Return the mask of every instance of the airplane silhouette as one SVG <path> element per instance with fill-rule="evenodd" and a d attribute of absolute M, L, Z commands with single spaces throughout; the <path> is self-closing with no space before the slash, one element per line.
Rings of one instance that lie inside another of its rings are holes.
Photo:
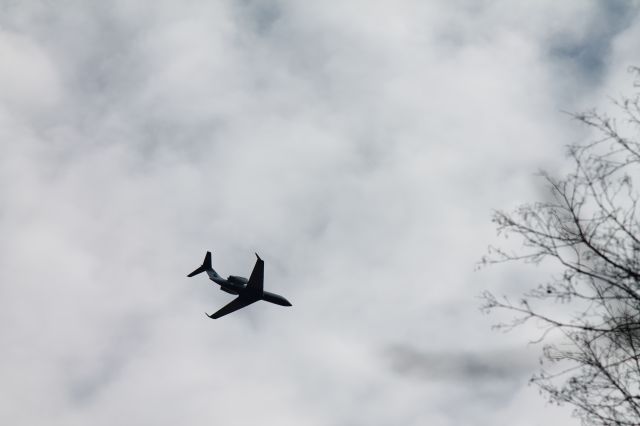
<path fill-rule="evenodd" d="M 211 280 L 220 285 L 220 290 L 239 296 L 212 315 L 207 314 L 208 318 L 216 319 L 240 309 L 260 300 L 264 300 L 282 306 L 292 306 L 290 302 L 280 295 L 263 290 L 264 262 L 256 253 L 257 260 L 249 279 L 243 277 L 231 275 L 226 279 L 221 276 L 212 268 L 211 257 L 211 252 L 207 251 L 205 258 L 202 265 L 186 276 L 192 277 L 205 271 Z"/>

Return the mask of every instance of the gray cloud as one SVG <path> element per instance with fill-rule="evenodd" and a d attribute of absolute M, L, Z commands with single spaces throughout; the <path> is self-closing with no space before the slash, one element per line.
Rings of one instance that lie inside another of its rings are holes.
<path fill-rule="evenodd" d="M 493 349 L 488 351 L 481 348 L 473 352 L 453 351 L 443 351 L 435 352 L 418 348 L 409 344 L 401 344 L 387 346 L 383 352 L 383 358 L 387 364 L 399 377 L 423 386 L 432 386 L 441 390 L 448 397 L 434 400 L 433 406 L 452 422 L 473 422 L 477 424 L 492 424 L 486 415 L 487 411 L 501 412 L 507 406 L 518 406 L 523 390 L 533 391 L 528 385 L 531 375 L 538 367 L 535 356 L 535 351 L 525 347 L 517 349 Z M 510 418 L 519 422 L 538 421 L 534 412 L 521 412 L 516 416 Z"/>
<path fill-rule="evenodd" d="M 515 381 L 521 382 L 523 377 L 530 376 L 536 367 L 536 361 L 531 357 L 532 352 L 514 351 L 497 351 L 486 353 L 436 353 L 422 352 L 409 346 L 401 345 L 396 345 L 388 348 L 387 353 L 393 369 L 401 375 L 427 380 L 462 381 L 470 384 L 491 381 L 498 381 L 508 383 Z"/>
<path fill-rule="evenodd" d="M 640 9 L 637 3 L 625 0 L 603 3 L 594 3 L 595 9 L 587 18 L 590 22 L 584 31 L 576 32 L 570 30 L 560 31 L 550 36 L 549 53 L 554 61 L 557 61 L 558 72 L 570 74 L 572 78 L 583 80 L 575 83 L 573 90 L 579 91 L 583 85 L 591 85 L 598 84 L 606 75 L 616 37 L 622 33 L 632 25 Z"/>

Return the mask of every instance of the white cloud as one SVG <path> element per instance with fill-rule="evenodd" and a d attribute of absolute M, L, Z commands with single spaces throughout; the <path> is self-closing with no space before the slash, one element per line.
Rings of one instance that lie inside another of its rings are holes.
<path fill-rule="evenodd" d="M 622 63 L 634 61 L 632 45 L 638 24 L 629 6 L 627 21 L 612 17 L 613 28 L 591 39 L 588 27 L 603 11 L 597 2 L 373 2 L 194 2 L 69 2 L 64 10 L 36 1 L 7 6 L 0 22 L 0 134 L 7 143 L 0 145 L 0 235 L 0 332 L 5 350 L 0 351 L 0 417 L 15 425 L 28 424 L 296 424 L 570 424 L 567 410 L 546 411 L 534 391 L 498 386 L 486 395 L 457 384 L 416 380 L 394 370 L 380 349 L 403 344 L 421 353 L 486 354 L 523 348 L 526 336 L 494 334 L 478 311 L 477 293 L 488 287 L 513 291 L 545 277 L 544 271 L 523 272 L 515 266 L 473 273 L 473 267 L 493 238 L 490 210 L 533 199 L 538 191 L 532 175 L 540 167 L 561 168 L 563 146 L 582 134 L 558 111 L 600 101 L 607 88 L 616 87 Z M 292 309 L 258 304 L 216 322 L 203 317 L 230 300 L 203 278 L 185 279 L 207 249 L 214 252 L 214 266 L 223 274 L 249 275 L 255 250 L 266 260 L 266 287 L 291 299 Z M 558 40 L 610 55 L 596 75 L 574 55 L 557 53 Z M 576 79 L 566 73 L 569 68 L 585 74 Z"/>
<path fill-rule="evenodd" d="M 46 51 L 29 37 L 7 31 L 0 31 L 0 73 L 0 99 L 5 109 L 4 114 L 8 111 L 23 112 L 38 108 L 42 109 L 53 106 L 60 96 L 60 88 L 56 70 Z"/>

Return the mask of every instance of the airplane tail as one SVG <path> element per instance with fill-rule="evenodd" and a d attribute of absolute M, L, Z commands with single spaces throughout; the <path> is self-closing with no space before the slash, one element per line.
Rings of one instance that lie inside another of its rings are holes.
<path fill-rule="evenodd" d="M 191 277 L 192 277 L 203 272 L 212 272 L 214 276 L 217 276 L 217 273 L 213 270 L 212 266 L 211 257 L 211 252 L 207 251 L 206 255 L 202 264 L 202 265 L 195 270 L 186 276 Z"/>

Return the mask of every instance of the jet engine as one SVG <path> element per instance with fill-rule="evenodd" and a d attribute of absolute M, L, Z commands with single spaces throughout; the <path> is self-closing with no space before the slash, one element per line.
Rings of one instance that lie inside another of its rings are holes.
<path fill-rule="evenodd" d="M 230 275 L 226 280 L 233 284 L 246 284 L 248 281 L 249 280 L 243 277 Z"/>

